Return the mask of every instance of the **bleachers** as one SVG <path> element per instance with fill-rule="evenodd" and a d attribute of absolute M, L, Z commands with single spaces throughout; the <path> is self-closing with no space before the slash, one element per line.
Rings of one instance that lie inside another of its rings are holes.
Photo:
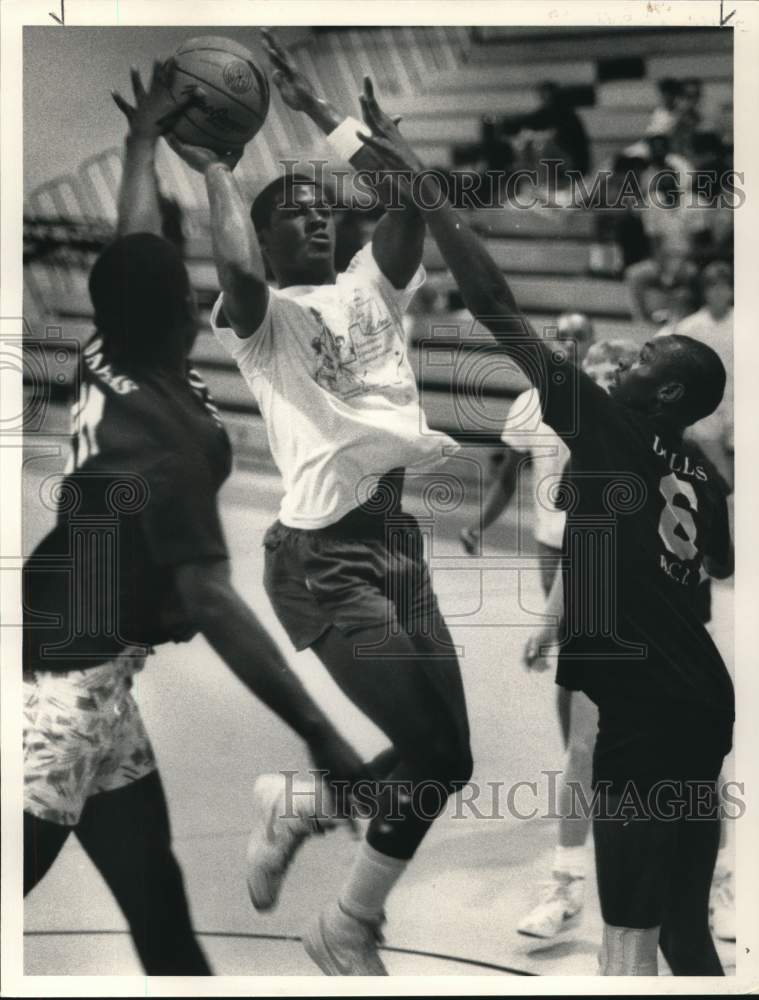
<path fill-rule="evenodd" d="M 543 79 L 592 86 L 595 104 L 579 109 L 591 138 L 594 163 L 600 164 L 640 136 L 657 100 L 655 81 L 664 74 L 704 78 L 704 105 L 716 113 L 732 100 L 731 32 L 702 29 L 622 32 L 580 28 L 549 35 L 537 29 L 477 29 L 487 42 L 475 45 L 462 29 L 384 29 L 378 35 L 366 30 L 321 34 L 296 53 L 302 66 L 321 81 L 332 99 L 358 92 L 363 71 L 373 75 L 384 104 L 390 112 L 404 114 L 402 129 L 429 165 L 450 164 L 452 145 L 478 140 L 481 115 L 528 111 L 536 104 L 534 85 Z M 517 300 L 540 330 L 551 325 L 560 311 L 577 310 L 591 314 L 600 337 L 630 337 L 640 342 L 651 334 L 647 327 L 631 323 L 624 285 L 594 272 L 596 225 L 592 214 L 578 209 L 533 209 L 498 208 L 473 211 L 470 219 L 511 281 Z M 462 422 L 455 402 L 467 353 L 484 349 L 469 338 L 472 317 L 458 308 L 455 286 L 434 243 L 428 242 L 424 251 L 430 286 L 438 292 L 436 313 L 417 312 L 410 318 L 411 354 L 432 426 L 450 428 Z M 42 259 L 26 267 L 25 313 L 36 338 L 43 338 L 45 325 L 61 318 L 64 336 L 83 340 L 90 332 L 87 285 L 88 256 L 83 254 L 78 264 L 47 266 Z M 113 220 L 120 175 L 119 151 L 114 149 L 83 164 L 77 177 L 63 178 L 28 196 L 28 214 Z M 212 259 L 202 182 L 165 151 L 158 158 L 163 185 L 185 205 L 189 225 L 188 264 L 205 316 L 218 288 Z M 256 410 L 249 390 L 205 325 L 193 357 L 225 411 L 234 415 L 236 440 L 246 440 L 242 422 Z M 266 128 L 241 166 L 243 186 L 250 187 L 296 139 L 302 152 L 313 152 L 314 131 L 276 101 Z M 483 391 L 497 416 L 525 380 L 495 357 Z M 637 76 L 614 79 L 613 58 L 638 59 Z"/>

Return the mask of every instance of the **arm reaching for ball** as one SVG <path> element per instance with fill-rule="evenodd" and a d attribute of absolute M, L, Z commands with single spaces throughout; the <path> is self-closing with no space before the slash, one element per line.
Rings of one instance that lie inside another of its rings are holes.
<path fill-rule="evenodd" d="M 172 149 L 193 169 L 204 175 L 209 202 L 213 253 L 223 297 L 224 316 L 239 338 L 246 339 L 256 332 L 264 319 L 268 307 L 269 289 L 265 279 L 265 267 L 248 209 L 233 171 L 241 155 L 241 149 L 222 152 L 183 143 L 174 136 L 168 136 L 167 140 Z"/>
<path fill-rule="evenodd" d="M 538 355 L 529 371 L 537 373 L 542 384 L 544 373 L 551 370 L 550 350 L 534 330 L 521 310 L 503 273 L 483 243 L 443 194 L 438 180 L 432 174 L 423 173 L 424 167 L 392 120 L 381 110 L 375 101 L 364 103 L 364 116 L 371 134 L 359 133 L 360 139 L 373 150 L 386 170 L 404 172 L 411 177 L 418 177 L 419 204 L 417 208 L 427 225 L 456 281 L 467 309 L 489 330 L 503 351 L 513 357 L 525 371 L 525 349 Z"/>
<path fill-rule="evenodd" d="M 135 104 L 131 105 L 116 91 L 111 92 L 114 102 L 127 119 L 129 126 L 125 146 L 124 166 L 118 201 L 117 235 L 122 236 L 133 233 L 148 232 L 161 236 L 163 227 L 158 181 L 155 168 L 155 155 L 158 139 L 167 134 L 184 112 L 197 98 L 195 90 L 177 104 L 169 90 L 173 66 L 172 62 L 162 65 L 157 59 L 153 66 L 150 83 L 146 91 L 139 70 L 131 68 L 131 79 Z"/>
<path fill-rule="evenodd" d="M 405 289 L 416 273 L 422 260 L 425 232 L 424 220 L 410 201 L 405 201 L 402 208 L 385 213 L 376 228 L 372 240 L 373 254 L 379 269 L 396 289 Z M 319 96 L 311 83 L 297 67 L 289 54 L 279 44 L 271 33 L 264 29 L 262 33 L 265 47 L 273 68 L 272 78 L 284 101 L 291 109 L 305 113 L 326 136 L 332 133 L 345 121 L 345 116 L 328 101 Z M 376 171 L 384 167 L 382 161 L 368 145 L 360 145 L 348 161 L 357 169 Z M 381 115 L 375 100 L 371 82 L 367 76 L 364 82 L 365 88 L 360 100 L 365 120 L 369 106 Z M 397 130 L 400 117 L 388 120 Z"/>

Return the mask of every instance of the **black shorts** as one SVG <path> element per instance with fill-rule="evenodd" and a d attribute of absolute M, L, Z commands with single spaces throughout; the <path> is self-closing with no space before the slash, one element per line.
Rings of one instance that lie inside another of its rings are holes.
<path fill-rule="evenodd" d="M 327 528 L 314 530 L 294 529 L 275 522 L 265 534 L 265 588 L 278 618 L 298 651 L 310 647 L 328 628 L 335 626 L 348 635 L 373 626 L 384 626 L 390 634 L 433 635 L 438 609 L 424 555 L 423 537 L 415 518 L 396 508 L 376 515 L 359 508 Z"/>
<path fill-rule="evenodd" d="M 663 786 L 637 798 L 602 793 L 597 786 L 598 801 L 593 827 L 597 880 L 601 911 L 605 924 L 616 927 L 649 929 L 665 924 L 670 908 L 676 909 L 685 891 L 694 906 L 702 906 L 705 923 L 708 904 L 708 896 L 719 844 L 719 802 L 716 782 L 686 782 Z"/>
<path fill-rule="evenodd" d="M 732 720 L 693 705 L 682 703 L 666 706 L 627 698 L 589 695 L 599 708 L 599 724 L 593 758 L 593 784 L 601 784 L 618 794 L 631 784 L 643 795 L 663 781 L 716 781 L 732 741 Z"/>

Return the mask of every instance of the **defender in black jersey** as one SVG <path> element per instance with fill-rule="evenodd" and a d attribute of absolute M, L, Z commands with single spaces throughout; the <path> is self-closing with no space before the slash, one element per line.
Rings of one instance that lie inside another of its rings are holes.
<path fill-rule="evenodd" d="M 153 167 L 156 140 L 186 105 L 175 106 L 157 65 L 148 92 L 134 72 L 135 108 L 116 98 L 130 120 L 119 212 L 119 235 L 96 261 L 89 279 L 96 333 L 84 351 L 69 463 L 59 488 L 56 526 L 37 547 L 24 566 L 24 829 L 25 893 L 31 890 L 50 868 L 70 832 L 74 832 L 110 887 L 127 920 L 144 970 L 151 975 L 207 975 L 211 970 L 194 936 L 181 873 L 173 854 L 166 802 L 152 751 L 131 692 L 132 678 L 153 646 L 201 632 L 240 680 L 304 739 L 316 765 L 335 780 L 352 783 L 363 770 L 360 761 L 308 695 L 257 618 L 231 586 L 227 550 L 217 508 L 217 492 L 231 469 L 230 443 L 209 394 L 187 361 L 197 330 L 197 314 L 188 275 L 178 250 L 162 238 L 157 184 Z"/>
<path fill-rule="evenodd" d="M 567 522 L 564 550 L 564 634 L 557 678 L 563 685 L 583 690 L 599 705 L 600 722 L 593 769 L 608 817 L 594 820 L 598 882 L 605 927 L 599 970 L 609 975 L 656 974 L 659 943 L 675 975 L 722 975 L 708 926 L 708 896 L 720 833 L 713 795 L 722 760 L 731 745 L 734 699 L 730 676 L 699 615 L 698 584 L 706 562 L 715 575 L 730 572 L 730 551 L 716 473 L 683 443 L 683 429 L 714 411 L 722 399 L 726 378 L 723 363 L 710 347 L 686 337 L 665 337 L 645 345 L 636 363 L 619 373 L 609 396 L 536 334 L 522 314 L 501 271 L 465 223 L 440 196 L 438 181 L 426 172 L 391 120 L 378 109 L 368 120 L 373 135 L 365 138 L 390 170 L 404 169 L 419 176 L 417 205 L 459 285 L 466 306 L 521 365 L 540 393 L 544 419 L 565 441 L 572 454 L 563 487 Z M 622 808 L 628 788 L 632 793 L 638 819 Z"/>

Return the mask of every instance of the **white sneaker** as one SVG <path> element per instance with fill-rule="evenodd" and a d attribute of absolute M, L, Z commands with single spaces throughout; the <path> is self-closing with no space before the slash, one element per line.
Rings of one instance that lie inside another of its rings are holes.
<path fill-rule="evenodd" d="M 573 920 L 582 910 L 584 899 L 585 878 L 576 877 L 563 873 L 553 873 L 551 881 L 544 884 L 540 901 L 518 925 L 517 930 L 522 935 L 544 939 L 550 939 L 571 926 Z"/>
<path fill-rule="evenodd" d="M 325 975 L 340 976 L 388 976 L 387 971 L 378 953 L 378 946 L 383 940 L 380 928 L 385 918 L 375 923 L 360 920 L 346 913 L 337 903 L 333 903 L 312 922 L 303 935 L 302 942 L 309 957 L 315 962 Z"/>
<path fill-rule="evenodd" d="M 736 942 L 735 909 L 733 886 L 733 873 L 729 871 L 714 876 L 711 888 L 709 905 L 710 917 L 710 926 L 715 937 L 720 941 Z"/>
<path fill-rule="evenodd" d="M 254 784 L 253 795 L 254 825 L 247 847 L 247 885 L 252 904 L 259 911 L 271 910 L 277 903 L 285 874 L 297 850 L 308 836 L 322 833 L 337 826 L 337 819 L 316 814 L 316 797 L 313 781 L 294 781 L 289 783 L 292 801 L 288 801 L 288 782 L 283 775 L 271 774 L 259 777 Z M 325 805 L 329 802 L 325 791 Z"/>

